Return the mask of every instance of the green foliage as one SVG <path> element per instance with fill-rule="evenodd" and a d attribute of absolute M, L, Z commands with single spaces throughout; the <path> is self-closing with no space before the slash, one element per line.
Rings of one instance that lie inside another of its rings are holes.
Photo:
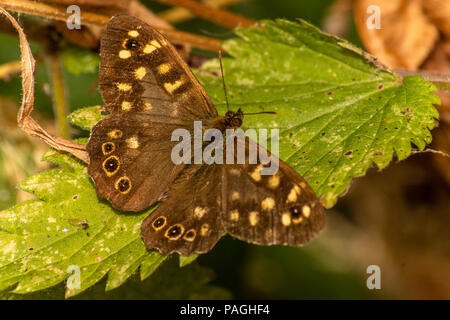
<path fill-rule="evenodd" d="M 62 52 L 61 56 L 62 62 L 65 68 L 70 72 L 77 75 L 84 73 L 93 73 L 97 72 L 99 64 L 99 56 L 92 52 L 85 50 L 80 49 L 76 47 L 69 47 Z"/>
<path fill-rule="evenodd" d="M 318 195 L 323 197 L 328 208 L 334 205 L 338 196 L 348 188 L 352 178 L 364 175 L 373 162 L 381 169 L 389 164 L 395 152 L 400 161 L 411 155 L 411 141 L 421 150 L 431 141 L 431 131 L 439 114 L 432 104 L 440 104 L 439 98 L 434 94 L 435 86 L 417 77 L 408 77 L 403 80 L 372 63 L 371 58 L 345 41 L 323 33 L 313 26 L 303 21 L 296 23 L 283 20 L 263 22 L 264 28 L 241 29 L 236 32 L 240 37 L 226 42 L 224 46 L 233 57 L 223 59 L 224 69 L 231 109 L 243 108 L 243 112 L 276 111 L 277 115 L 246 116 L 243 123 L 246 128 L 276 128 L 280 130 L 279 156 L 304 177 L 310 177 L 309 183 Z M 216 76 L 219 62 L 215 60 L 203 65 L 198 77 L 222 114 L 226 109 L 222 79 Z"/>
<path fill-rule="evenodd" d="M 281 20 L 264 22 L 265 27 L 238 31 L 240 38 L 227 41 L 225 45 L 232 58 L 223 59 L 232 109 L 240 107 L 246 112 L 277 111 L 276 115 L 247 116 L 243 124 L 248 128 L 280 128 L 280 156 L 305 177 L 312 177 L 310 182 L 317 194 L 323 196 L 329 206 L 335 203 L 337 196 L 346 189 L 352 178 L 363 175 L 372 162 L 382 169 L 390 162 L 395 151 L 400 161 L 410 154 L 412 142 L 422 150 L 431 139 L 430 132 L 438 115 L 432 104 L 439 102 L 432 85 L 415 77 L 401 79 L 371 63 L 348 43 L 324 34 L 306 22 L 294 23 Z M 107 202 L 98 200 L 94 187 L 87 174 L 85 165 L 67 155 L 50 150 L 43 159 L 58 164 L 58 168 L 41 173 L 24 181 L 19 187 L 35 195 L 38 199 L 18 204 L 10 209 L 0 212 L 0 290 L 12 288 L 14 294 L 25 294 L 54 286 L 68 278 L 67 268 L 72 265 L 80 266 L 82 275 L 81 288 L 64 292 L 66 297 L 71 297 L 84 291 L 106 277 L 105 289 L 109 291 L 117 288 L 139 269 L 142 281 L 151 275 L 165 258 L 155 252 L 147 252 L 140 238 L 140 223 L 154 208 L 142 213 L 134 214 L 115 211 Z M 212 61 L 199 70 L 199 77 L 222 114 L 225 109 L 221 78 L 209 71 L 218 71 L 217 61 Z M 101 117 L 99 106 L 76 111 L 69 120 L 85 129 L 90 129 Z M 191 297 L 190 286 L 184 286 L 180 285 L 182 297 Z M 180 259 L 180 265 L 189 265 L 196 256 Z"/>
<path fill-rule="evenodd" d="M 137 276 L 132 276 L 127 283 L 116 289 L 105 292 L 106 281 L 103 280 L 98 283 L 84 292 L 72 298 L 79 300 L 108 299 L 131 299 L 135 300 L 158 299 L 199 299 L 203 300 L 212 299 L 232 299 L 231 294 L 222 288 L 209 284 L 214 277 L 213 272 L 209 269 L 196 264 L 180 269 L 176 263 L 176 259 L 168 259 L 151 277 L 147 278 L 143 281 Z M 64 299 L 64 285 L 58 285 L 43 292 L 39 292 L 28 294 L 18 294 L 6 292 L 0 295 L 0 299 Z"/>

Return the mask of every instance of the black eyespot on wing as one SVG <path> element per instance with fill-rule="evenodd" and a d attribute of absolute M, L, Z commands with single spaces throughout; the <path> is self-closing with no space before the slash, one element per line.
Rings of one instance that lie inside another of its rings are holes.
<path fill-rule="evenodd" d="M 300 207 L 296 206 L 295 207 L 291 207 L 290 210 L 292 220 L 293 219 L 297 219 L 301 217 L 302 213 Z"/>
<path fill-rule="evenodd" d="M 105 162 L 104 167 L 107 172 L 112 173 L 116 171 L 119 165 L 119 163 L 116 157 L 109 157 Z"/>
<path fill-rule="evenodd" d="M 118 187 L 121 192 L 122 192 L 126 191 L 129 187 L 129 181 L 125 179 L 123 179 L 119 181 Z"/>
<path fill-rule="evenodd" d="M 128 39 L 125 43 L 125 48 L 127 48 L 129 50 L 136 50 L 139 46 L 139 42 L 137 40 L 133 39 Z"/>
<path fill-rule="evenodd" d="M 180 236 L 181 231 L 181 227 L 177 225 L 172 227 L 171 227 L 168 232 L 169 237 L 173 238 L 178 236 L 179 234 Z"/>

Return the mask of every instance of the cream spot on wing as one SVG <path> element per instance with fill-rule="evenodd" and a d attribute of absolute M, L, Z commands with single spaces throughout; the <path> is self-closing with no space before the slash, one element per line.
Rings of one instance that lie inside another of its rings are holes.
<path fill-rule="evenodd" d="M 280 176 L 277 174 L 273 174 L 269 179 L 269 180 L 268 184 L 270 188 L 274 189 L 278 187 L 280 183 Z"/>
<path fill-rule="evenodd" d="M 299 186 L 295 185 L 294 186 L 290 191 L 287 198 L 286 203 L 292 202 L 296 202 L 299 194 L 301 193 L 301 190 Z"/>
<path fill-rule="evenodd" d="M 121 50 L 119 53 L 119 57 L 122 59 L 127 59 L 131 56 L 131 52 L 128 50 Z"/>
<path fill-rule="evenodd" d="M 202 225 L 200 231 L 201 236 L 206 236 L 209 231 L 210 227 L 209 228 L 209 224 L 206 223 Z"/>
<path fill-rule="evenodd" d="M 306 218 L 310 218 L 309 217 L 311 213 L 311 209 L 308 205 L 304 205 L 302 208 L 302 212 L 304 217 Z"/>
<path fill-rule="evenodd" d="M 133 136 L 129 138 L 126 141 L 128 147 L 134 149 L 138 148 L 139 146 L 139 144 L 137 136 Z"/>
<path fill-rule="evenodd" d="M 143 50 L 144 54 L 149 54 L 158 49 L 154 46 L 150 44 L 146 44 L 146 45 Z"/>
<path fill-rule="evenodd" d="M 235 209 L 236 210 L 232 210 L 230 213 L 230 220 L 234 221 L 238 221 L 239 217 L 239 211 Z"/>
<path fill-rule="evenodd" d="M 169 63 L 164 63 L 158 66 L 158 72 L 161 74 L 165 74 L 169 72 L 170 71 L 170 67 L 171 67 Z"/>
<path fill-rule="evenodd" d="M 161 45 L 158 41 L 154 40 L 153 40 L 149 43 L 152 45 L 157 48 L 161 48 Z"/>
<path fill-rule="evenodd" d="M 144 103 L 145 107 L 145 108 L 143 109 L 147 111 L 152 109 L 153 107 L 151 103 L 150 102 L 146 102 Z"/>
<path fill-rule="evenodd" d="M 135 38 L 139 36 L 139 32 L 135 30 L 132 30 L 128 32 L 128 34 L 130 37 L 134 37 Z"/>
<path fill-rule="evenodd" d="M 137 68 L 134 72 L 135 76 L 136 79 L 141 80 L 145 77 L 146 73 L 146 71 L 145 67 L 141 67 Z"/>
<path fill-rule="evenodd" d="M 111 138 L 116 139 L 122 137 L 122 133 L 123 134 L 121 130 L 115 129 L 108 132 L 108 136 Z"/>
<path fill-rule="evenodd" d="M 251 226 L 255 226 L 258 222 L 259 218 L 258 216 L 260 214 L 256 211 L 251 211 L 249 214 L 249 221 Z"/>
<path fill-rule="evenodd" d="M 128 91 L 132 88 L 130 84 L 124 83 L 117 83 L 117 88 L 121 91 Z"/>
<path fill-rule="evenodd" d="M 289 226 L 291 223 L 291 217 L 289 212 L 286 212 L 282 214 L 281 221 L 284 226 Z"/>
<path fill-rule="evenodd" d="M 230 170 L 229 168 L 229 173 L 236 176 L 240 175 L 240 171 L 239 170 L 235 168 L 231 168 Z"/>
<path fill-rule="evenodd" d="M 172 83 L 166 82 L 168 83 L 164 83 L 164 87 L 166 91 L 170 94 L 171 94 L 184 83 L 184 81 L 180 79 Z"/>
<path fill-rule="evenodd" d="M 250 175 L 250 176 L 253 180 L 257 182 L 261 181 L 261 175 L 260 173 L 263 167 L 263 165 L 259 164 L 261 165 L 258 165 L 255 169 Z"/>
<path fill-rule="evenodd" d="M 261 202 L 261 206 L 263 210 L 270 210 L 274 208 L 275 204 L 274 198 L 268 197 Z"/>
<path fill-rule="evenodd" d="M 291 221 L 295 224 L 301 223 L 303 219 L 300 215 L 299 217 L 291 219 L 293 220 Z"/>
<path fill-rule="evenodd" d="M 199 219 L 200 219 L 204 216 L 207 211 L 206 208 L 198 207 L 197 206 L 194 210 L 194 216 Z"/>
<path fill-rule="evenodd" d="M 293 187 L 288 195 L 286 203 L 287 202 L 295 202 L 297 199 L 297 194 L 294 189 Z"/>
<path fill-rule="evenodd" d="M 123 101 L 121 106 L 122 108 L 122 110 L 127 111 L 129 111 L 130 110 L 132 106 L 130 102 L 126 101 Z"/>
<path fill-rule="evenodd" d="M 231 196 L 231 200 L 235 201 L 240 199 L 240 195 L 239 192 L 235 191 L 234 191 Z"/>

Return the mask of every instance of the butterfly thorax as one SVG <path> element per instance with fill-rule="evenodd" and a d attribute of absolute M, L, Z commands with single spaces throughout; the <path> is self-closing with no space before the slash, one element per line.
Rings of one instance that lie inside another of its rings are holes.
<path fill-rule="evenodd" d="M 232 111 L 227 111 L 225 115 L 222 117 L 217 118 L 214 122 L 214 123 L 213 127 L 225 132 L 226 129 L 234 129 L 238 128 L 242 125 L 243 121 L 243 112 L 239 108 L 236 112 Z"/>

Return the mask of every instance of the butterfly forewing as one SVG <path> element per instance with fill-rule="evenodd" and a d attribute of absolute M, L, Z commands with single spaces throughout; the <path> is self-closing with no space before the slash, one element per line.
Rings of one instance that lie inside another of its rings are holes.
<path fill-rule="evenodd" d="M 171 131 L 176 129 L 178 125 L 165 122 L 161 119 L 152 118 L 153 121 L 148 120 L 148 115 L 140 113 L 132 113 L 125 117 L 115 114 L 110 115 L 93 127 L 87 148 L 90 158 L 88 172 L 95 182 L 98 195 L 109 200 L 116 208 L 126 211 L 139 211 L 148 207 L 160 198 L 169 185 L 182 169 L 183 165 L 175 165 L 171 160 L 171 150 L 174 144 L 171 140 Z"/>
<path fill-rule="evenodd" d="M 101 39 L 99 83 L 100 90 L 108 112 L 124 112 L 141 111 L 151 114 L 163 115 L 186 119 L 204 119 L 216 117 L 217 113 L 206 93 L 188 67 L 171 44 L 158 32 L 137 18 L 126 15 L 117 15 L 110 20 Z"/>
<path fill-rule="evenodd" d="M 171 185 L 167 193 L 167 199 L 143 221 L 141 233 L 144 241 L 148 248 L 156 248 L 163 254 L 177 252 L 185 256 L 195 253 L 204 253 L 210 250 L 223 234 L 224 230 L 221 221 L 220 211 L 221 195 L 221 167 L 214 165 L 189 165 Z"/>
<path fill-rule="evenodd" d="M 271 175 L 263 175 L 261 170 L 271 164 L 249 164 L 249 147 L 251 146 L 257 150 L 261 149 L 273 159 L 277 159 L 267 151 L 246 137 L 245 141 L 236 139 L 236 145 L 245 144 L 246 156 L 245 164 L 232 164 L 223 166 L 223 186 L 222 219 L 225 230 L 232 235 L 238 238 L 249 242 L 266 245 L 271 244 L 279 244 L 300 246 L 308 242 L 323 228 L 325 221 L 323 208 L 312 190 L 304 179 L 285 163 L 278 159 L 279 167 L 278 171 Z"/>

